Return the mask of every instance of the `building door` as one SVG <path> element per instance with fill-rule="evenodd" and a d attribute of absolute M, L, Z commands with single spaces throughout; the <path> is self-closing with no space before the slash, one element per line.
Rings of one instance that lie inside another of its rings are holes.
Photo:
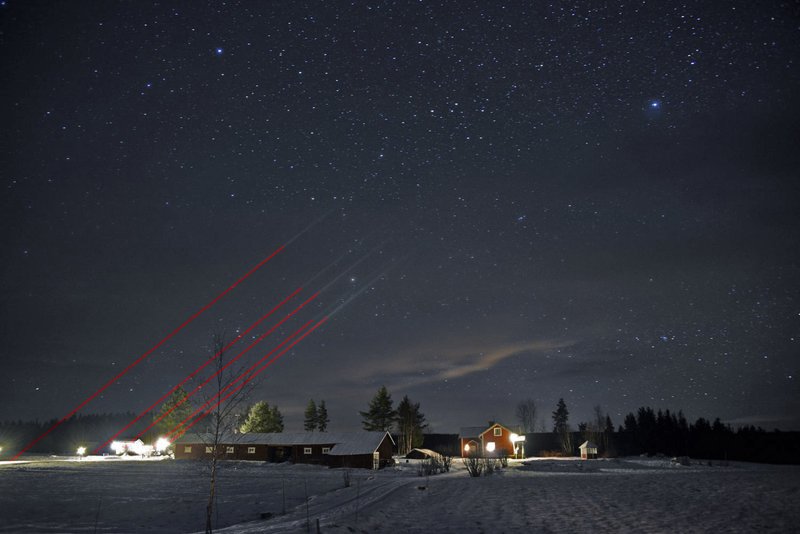
<path fill-rule="evenodd" d="M 377 471 L 380 467 L 380 453 L 378 452 L 374 452 L 373 455 L 373 469 Z"/>

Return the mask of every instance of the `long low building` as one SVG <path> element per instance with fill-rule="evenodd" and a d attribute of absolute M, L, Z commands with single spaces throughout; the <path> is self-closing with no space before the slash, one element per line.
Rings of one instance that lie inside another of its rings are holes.
<path fill-rule="evenodd" d="M 345 467 L 379 469 L 390 463 L 395 444 L 389 432 L 325 433 L 252 433 L 225 435 L 218 441 L 218 453 L 222 459 L 280 462 L 285 461 L 325 465 L 332 467 Z M 213 437 L 209 434 L 186 434 L 174 444 L 175 459 L 201 459 L 209 457 L 213 451 Z"/>

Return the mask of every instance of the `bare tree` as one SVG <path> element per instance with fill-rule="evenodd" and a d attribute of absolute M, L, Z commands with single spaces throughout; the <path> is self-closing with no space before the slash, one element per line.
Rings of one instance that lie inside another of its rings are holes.
<path fill-rule="evenodd" d="M 214 391 L 204 392 L 210 411 L 204 412 L 207 417 L 206 450 L 211 452 L 206 464 L 210 479 L 208 499 L 206 506 L 206 518 L 205 533 L 209 534 L 213 532 L 213 521 L 218 491 L 217 476 L 221 461 L 228 452 L 224 448 L 236 437 L 237 419 L 253 386 L 244 382 L 245 377 L 240 376 L 244 369 L 230 370 L 225 357 L 224 333 L 213 334 L 212 352 L 218 355 L 215 361 Z"/>
<path fill-rule="evenodd" d="M 516 412 L 516 416 L 521 426 L 524 433 L 531 433 L 535 431 L 535 427 L 537 414 L 537 406 L 535 402 L 532 398 L 528 398 L 517 403 Z"/>

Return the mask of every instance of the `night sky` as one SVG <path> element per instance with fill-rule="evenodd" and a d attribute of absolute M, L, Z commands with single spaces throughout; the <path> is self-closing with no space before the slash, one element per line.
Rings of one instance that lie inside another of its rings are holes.
<path fill-rule="evenodd" d="M 251 398 L 279 405 L 289 430 L 300 430 L 307 399 L 326 400 L 333 430 L 354 430 L 376 389 L 385 384 L 397 402 L 405 394 L 420 404 L 434 432 L 451 432 L 492 419 L 515 425 L 514 405 L 526 396 L 537 400 L 549 430 L 556 401 L 565 398 L 574 427 L 599 403 L 618 425 L 624 414 L 644 405 L 773 429 L 800 429 L 800 175 L 800 10 L 794 2 L 556 2 L 486 1 L 56 2 L 0 1 L 2 232 L 0 319 L 0 419 L 49 419 L 67 412 L 283 243 L 287 248 L 82 411 L 94 413 L 143 410 L 209 356 L 212 333 L 224 333 L 228 341 L 299 286 L 305 289 L 279 316 L 320 289 L 320 296 L 249 356 L 252 363 L 303 322 L 330 314 L 330 320 L 265 372 Z"/>

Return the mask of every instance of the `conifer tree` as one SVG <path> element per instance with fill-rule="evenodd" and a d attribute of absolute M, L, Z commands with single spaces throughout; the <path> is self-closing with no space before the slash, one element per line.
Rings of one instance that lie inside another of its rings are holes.
<path fill-rule="evenodd" d="M 318 432 L 326 432 L 329 421 L 329 418 L 327 410 L 325 401 L 321 400 L 319 405 L 317 408 L 317 417 L 316 422 Z"/>
<path fill-rule="evenodd" d="M 390 395 L 383 385 L 370 402 L 368 411 L 364 412 L 359 412 L 362 417 L 362 424 L 364 429 L 368 431 L 389 431 L 392 429 L 397 413 L 393 408 L 393 403 Z"/>
<path fill-rule="evenodd" d="M 277 406 L 272 407 L 265 401 L 260 401 L 252 406 L 245 421 L 240 428 L 241 433 L 257 433 L 282 432 L 284 427 L 283 417 Z"/>
<path fill-rule="evenodd" d="M 318 427 L 318 410 L 315 401 L 312 399 L 310 399 L 305 410 L 304 417 L 304 430 L 311 432 L 315 431 Z"/>
<path fill-rule="evenodd" d="M 156 427 L 159 434 L 165 434 L 170 432 L 174 429 L 180 430 L 179 425 L 193 413 L 193 409 L 191 404 L 187 399 L 187 393 L 182 387 L 178 387 L 165 401 L 162 405 L 158 413 L 153 417 L 157 420 L 163 416 L 165 417 L 160 420 Z"/>

